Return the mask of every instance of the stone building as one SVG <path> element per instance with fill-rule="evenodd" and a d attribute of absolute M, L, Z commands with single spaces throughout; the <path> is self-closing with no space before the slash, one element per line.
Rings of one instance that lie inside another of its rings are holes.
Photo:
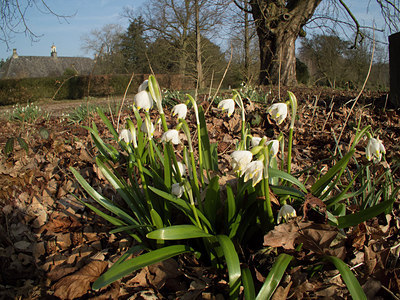
<path fill-rule="evenodd" d="M 50 56 L 19 56 L 16 49 L 13 49 L 13 54 L 4 64 L 0 70 L 0 79 L 20 78 L 43 77 L 51 77 L 64 75 L 66 71 L 72 71 L 80 75 L 88 75 L 92 71 L 94 63 L 93 59 L 85 57 L 57 57 L 56 47 L 52 44 Z"/>

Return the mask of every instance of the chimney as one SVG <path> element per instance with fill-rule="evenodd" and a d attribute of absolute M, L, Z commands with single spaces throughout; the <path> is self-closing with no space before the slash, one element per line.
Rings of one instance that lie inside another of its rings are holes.
<path fill-rule="evenodd" d="M 16 59 L 17 57 L 18 59 L 17 48 L 16 50 L 14 47 L 13 52 L 12 58 Z"/>
<path fill-rule="evenodd" d="M 57 54 L 55 45 L 53 44 L 51 47 L 51 57 L 56 58 L 57 58 Z"/>

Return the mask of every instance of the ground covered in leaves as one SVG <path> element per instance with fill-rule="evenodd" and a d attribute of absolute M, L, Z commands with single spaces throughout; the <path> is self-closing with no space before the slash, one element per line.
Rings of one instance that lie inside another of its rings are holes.
<path fill-rule="evenodd" d="M 53 115 L 52 119 L 32 124 L 0 120 L 0 146 L 2 150 L 10 137 L 22 137 L 29 145 L 28 152 L 17 143 L 9 156 L 0 153 L 0 298 L 12 299 L 223 299 L 227 297 L 228 285 L 226 275 L 203 265 L 192 256 L 183 256 L 142 269 L 102 290 L 92 292 L 91 284 L 132 245 L 132 240 L 121 234 L 108 234 L 112 227 L 83 206 L 74 196 L 85 199 L 85 195 L 78 186 L 68 168 L 73 165 L 100 192 L 112 200 L 116 193 L 106 182 L 94 163 L 96 151 L 88 133 L 82 126 L 94 121 L 105 139 L 109 136 L 100 119 L 94 116 L 80 124 L 72 124 Z M 334 298 L 341 299 L 350 296 L 336 269 L 327 267 L 311 276 L 310 270 L 319 266 L 312 258 L 321 251 L 342 258 L 353 270 L 370 299 L 400 299 L 400 230 L 399 199 L 397 199 L 392 213 L 369 221 L 347 231 L 335 246 L 331 245 L 339 232 L 326 224 L 309 225 L 301 216 L 293 223 L 282 226 L 268 237 L 267 245 L 293 253 L 294 242 L 311 243 L 310 250 L 298 252 L 295 257 L 300 263 L 289 269 L 274 296 L 275 299 Z M 327 164 L 324 159 L 331 157 L 357 92 L 302 89 L 293 90 L 299 101 L 299 117 L 295 124 L 293 170 L 298 171 L 310 167 L 320 160 L 319 169 Z M 399 161 L 400 111 L 391 108 L 384 93 L 367 94 L 362 96 L 352 112 L 339 142 L 343 150 L 349 145 L 358 121 L 365 125 L 371 125 L 385 145 L 387 162 Z M 230 175 L 229 157 L 240 135 L 240 113 L 228 118 L 214 108 L 208 109 L 207 118 L 211 142 L 218 141 L 219 162 L 221 174 Z M 253 135 L 275 137 L 279 129 L 265 112 L 267 104 L 245 102 Z M 255 253 L 250 263 L 255 267 L 254 276 L 261 285 L 276 254 L 273 250 L 268 256 L 258 257 Z M 357 148 L 356 158 L 363 161 L 365 142 Z M 278 90 L 273 90 L 268 97 L 268 104 L 278 99 Z M 45 106 L 49 110 L 59 110 L 60 104 Z M 123 111 L 122 120 L 131 113 L 127 106 Z M 64 105 L 63 110 L 71 109 L 72 105 Z M 207 111 L 208 101 L 201 104 Z M 398 169 L 394 175 L 397 180 L 400 176 Z M 111 121 L 116 122 L 118 116 L 114 115 Z M 156 132 L 155 139 L 161 135 Z M 167 112 L 167 119 L 172 120 Z"/>

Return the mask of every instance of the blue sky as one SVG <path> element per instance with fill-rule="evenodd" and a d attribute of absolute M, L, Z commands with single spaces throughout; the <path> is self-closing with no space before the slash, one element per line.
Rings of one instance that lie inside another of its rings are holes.
<path fill-rule="evenodd" d="M 58 20 L 55 16 L 48 14 L 41 14 L 37 10 L 31 9 L 26 18 L 31 30 L 40 36 L 37 42 L 31 42 L 30 39 L 23 34 L 19 34 L 15 36 L 9 45 L 9 50 L 4 43 L 0 44 L 0 59 L 5 59 L 11 56 L 13 48 L 16 48 L 19 55 L 24 56 L 32 55 L 35 56 L 45 56 L 50 55 L 50 48 L 53 43 L 57 46 L 57 52 L 59 56 L 90 56 L 81 49 L 82 44 L 81 39 L 82 35 L 87 34 L 93 29 L 98 29 L 107 24 L 119 24 L 126 28 L 128 24 L 126 19 L 120 16 L 124 7 L 130 7 L 137 11 L 148 0 L 71 0 L 67 1 L 63 0 L 52 0 L 47 2 L 50 7 L 58 13 L 64 15 L 75 15 L 68 19 L 68 23 L 64 20 Z M 370 25 L 373 19 L 382 24 L 379 9 L 376 5 L 374 0 L 347 0 L 346 2 L 359 19 L 361 23 Z"/>

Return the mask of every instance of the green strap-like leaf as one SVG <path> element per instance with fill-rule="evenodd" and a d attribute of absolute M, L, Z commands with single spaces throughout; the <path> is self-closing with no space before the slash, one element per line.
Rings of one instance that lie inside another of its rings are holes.
<path fill-rule="evenodd" d="M 134 220 L 131 216 L 121 209 L 116 206 L 116 205 L 92 188 L 86 180 L 72 167 L 69 168 L 77 180 L 78 182 L 93 199 L 105 208 L 123 220 L 127 223 L 131 225 L 135 224 L 137 225 L 138 224 L 136 220 Z"/>
<path fill-rule="evenodd" d="M 277 169 L 269 168 L 268 169 L 268 173 L 269 177 L 276 177 L 281 178 L 297 186 L 301 189 L 306 193 L 307 193 L 307 189 L 306 188 L 298 179 L 291 175 L 283 171 Z"/>
<path fill-rule="evenodd" d="M 102 173 L 113 187 L 115 188 L 118 193 L 129 207 L 135 214 L 137 218 L 142 222 L 140 223 L 145 223 L 149 220 L 149 216 L 145 214 L 146 210 L 145 207 L 140 198 L 134 198 L 132 194 L 128 190 L 127 184 L 124 180 L 117 177 L 103 162 L 99 157 L 96 157 L 96 163 Z"/>
<path fill-rule="evenodd" d="M 149 186 L 148 188 L 156 194 L 171 202 L 175 204 L 175 206 L 183 212 L 187 216 L 192 220 L 195 225 L 196 223 L 193 214 L 192 208 L 191 207 L 188 202 L 187 202 L 182 199 L 178 198 L 171 194 L 158 189 L 154 187 Z M 204 215 L 201 211 L 196 208 L 195 208 L 197 213 L 199 217 L 206 226 L 211 230 L 213 229 L 209 221 Z"/>
<path fill-rule="evenodd" d="M 4 154 L 7 155 L 8 155 L 12 153 L 14 148 L 14 138 L 12 137 L 8 139 L 5 145 L 4 150 Z"/>
<path fill-rule="evenodd" d="M 374 217 L 375 217 L 384 212 L 389 207 L 393 204 L 393 200 L 388 200 L 390 201 L 385 201 L 378 204 L 372 207 L 370 207 L 359 212 L 344 216 L 338 218 L 338 227 L 341 228 L 346 228 L 350 227 L 355 226 Z"/>
<path fill-rule="evenodd" d="M 21 148 L 25 150 L 28 155 L 29 150 L 29 146 L 28 145 L 24 139 L 18 136 L 17 139 L 18 143 L 20 144 Z"/>
<path fill-rule="evenodd" d="M 219 209 L 221 204 L 219 194 L 220 187 L 219 182 L 219 177 L 215 175 L 210 181 L 207 187 L 206 196 L 204 202 L 204 212 L 205 214 L 208 218 L 213 226 L 215 226 L 217 212 Z"/>
<path fill-rule="evenodd" d="M 294 258 L 290 255 L 282 253 L 278 256 L 269 273 L 259 293 L 256 298 L 258 300 L 266 300 L 271 298 L 274 292 L 278 286 L 290 262 Z"/>
<path fill-rule="evenodd" d="M 247 300 L 253 300 L 256 298 L 255 294 L 255 290 L 253 278 L 249 269 L 250 268 L 242 268 L 242 273 L 241 278 L 242 276 L 242 281 L 244 293 L 244 298 Z"/>
<path fill-rule="evenodd" d="M 97 290 L 108 285 L 121 278 L 130 274 L 135 271 L 147 266 L 170 258 L 183 253 L 190 252 L 195 252 L 191 247 L 184 245 L 174 245 L 172 246 L 164 247 L 141 255 L 112 266 L 109 270 L 97 279 L 94 283 L 92 287 L 95 290 Z"/>
<path fill-rule="evenodd" d="M 180 240 L 196 238 L 205 238 L 212 237 L 212 235 L 193 225 L 175 225 L 173 226 L 167 227 L 155 230 L 147 234 L 147 238 L 153 239 L 168 240 Z"/>
<path fill-rule="evenodd" d="M 240 263 L 239 258 L 233 243 L 228 236 L 224 235 L 217 235 L 218 242 L 221 246 L 226 262 L 228 271 L 229 279 L 230 292 L 229 293 L 231 299 L 237 299 L 238 297 L 239 289 L 241 281 L 241 274 Z"/>
<path fill-rule="evenodd" d="M 335 266 L 339 271 L 341 275 L 343 280 L 347 287 L 351 295 L 354 300 L 366 300 L 367 298 L 365 294 L 358 281 L 348 266 L 340 259 L 336 257 L 330 256 L 325 256 L 325 259 L 334 264 Z"/>
<path fill-rule="evenodd" d="M 318 198 L 325 188 L 332 180 L 336 175 L 341 173 L 347 165 L 350 159 L 353 155 L 355 152 L 355 150 L 351 150 L 341 159 L 323 176 L 316 182 L 315 182 L 311 188 L 311 193 Z"/>
<path fill-rule="evenodd" d="M 114 127 L 109 120 L 105 115 L 103 111 L 99 106 L 97 109 L 97 112 L 100 117 L 111 133 L 114 137 L 115 140 L 118 140 L 119 136 L 117 132 Z"/>

